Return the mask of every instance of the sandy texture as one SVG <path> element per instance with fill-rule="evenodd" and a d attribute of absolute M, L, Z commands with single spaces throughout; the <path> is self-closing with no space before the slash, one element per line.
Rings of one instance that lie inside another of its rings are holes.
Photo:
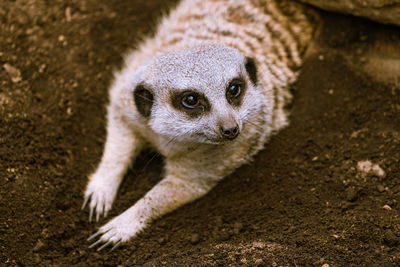
<path fill-rule="evenodd" d="M 207 196 L 164 217 L 133 241 L 112 252 L 104 251 L 100 253 L 88 248 L 87 237 L 107 220 L 90 225 L 87 212 L 80 211 L 87 175 L 94 169 L 100 158 L 105 135 L 104 120 L 107 89 L 112 77 L 112 69 L 121 66 L 123 53 L 136 45 L 141 36 L 151 33 L 162 9 L 175 3 L 162 1 L 39 1 L 1 1 L 0 13 L 0 85 L 0 204 L 0 263 L 12 266 L 132 266 L 136 265 L 159 266 L 219 266 L 223 265 L 272 266 L 400 266 L 400 165 L 400 78 L 394 63 L 399 61 L 400 30 L 359 19 L 323 13 L 324 23 L 309 53 L 298 81 L 293 87 L 294 99 L 290 126 L 273 138 L 263 151 L 257 155 L 252 164 L 244 166 L 223 181 Z M 146 150 L 126 176 L 110 216 L 115 216 L 130 206 L 161 178 L 162 159 Z"/>

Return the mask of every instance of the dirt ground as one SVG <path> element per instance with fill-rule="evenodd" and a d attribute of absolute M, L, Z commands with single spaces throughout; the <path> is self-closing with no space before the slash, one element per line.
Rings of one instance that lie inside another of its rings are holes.
<path fill-rule="evenodd" d="M 89 249 L 86 239 L 108 220 L 93 224 L 88 222 L 88 212 L 80 210 L 88 174 L 93 171 L 100 158 L 105 137 L 104 120 L 107 90 L 112 78 L 112 70 L 121 66 L 123 54 L 130 48 L 134 48 L 143 36 L 151 34 L 163 10 L 174 5 L 176 1 L 72 0 L 0 0 L 0 184 L 0 264 L 13 266 L 131 266 L 135 265 L 200 266 L 324 266 L 400 266 L 400 55 L 400 29 L 346 16 L 322 13 L 324 18 L 314 44 L 310 48 L 298 82 L 293 87 L 294 99 L 290 126 L 273 138 L 251 164 L 242 167 L 223 181 L 207 196 L 160 219 L 134 240 L 112 252 Z M 146 150 L 126 176 L 110 216 L 115 216 L 133 204 L 161 178 L 162 160 Z"/>

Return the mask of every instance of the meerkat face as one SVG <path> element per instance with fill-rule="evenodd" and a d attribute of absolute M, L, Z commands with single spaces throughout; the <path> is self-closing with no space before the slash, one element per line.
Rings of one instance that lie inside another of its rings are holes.
<path fill-rule="evenodd" d="M 178 52 L 173 52 L 159 57 L 140 69 L 133 95 L 138 113 L 155 133 L 177 142 L 191 142 L 215 144 L 221 144 L 236 139 L 248 122 L 258 109 L 261 99 L 261 92 L 256 88 L 257 80 L 256 66 L 254 60 L 244 56 L 236 49 L 220 44 L 209 44 Z"/>

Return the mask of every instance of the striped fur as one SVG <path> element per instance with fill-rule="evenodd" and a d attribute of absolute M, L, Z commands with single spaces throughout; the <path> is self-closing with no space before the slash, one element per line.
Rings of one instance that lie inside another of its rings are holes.
<path fill-rule="evenodd" d="M 275 91 L 273 128 L 277 130 L 287 125 L 287 113 L 284 106 L 292 99 L 287 85 L 294 82 L 297 76 L 298 70 L 301 65 L 304 52 L 312 37 L 318 17 L 312 10 L 292 0 L 277 1 L 273 0 L 217 0 L 213 1 L 195 0 L 187 0 L 182 2 L 169 16 L 163 19 L 154 38 L 148 39 L 134 52 L 127 59 L 127 66 L 134 69 L 155 56 L 174 51 L 185 49 L 207 42 L 220 42 L 237 49 L 243 54 L 254 58 L 257 62 L 259 86 L 267 93 L 271 90 Z"/>

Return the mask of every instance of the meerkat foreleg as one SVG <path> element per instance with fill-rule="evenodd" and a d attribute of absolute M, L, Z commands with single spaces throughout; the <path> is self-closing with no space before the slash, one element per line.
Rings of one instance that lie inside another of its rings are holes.
<path fill-rule="evenodd" d="M 94 247 L 102 243 L 103 245 L 97 249 L 100 250 L 110 245 L 114 245 L 113 249 L 117 247 L 118 245 L 127 241 L 139 233 L 155 219 L 163 215 L 172 211 L 185 204 L 193 201 L 201 197 L 211 190 L 216 183 L 214 182 L 206 183 L 202 180 L 190 178 L 182 178 L 172 175 L 168 175 L 154 187 L 142 198 L 130 208 L 100 228 L 98 232 L 90 237 L 88 240 L 91 240 L 100 235 L 99 240 L 93 243 L 90 247 Z"/>
<path fill-rule="evenodd" d="M 83 210 L 90 199 L 90 208 L 89 221 L 91 221 L 94 211 L 96 214 L 96 220 L 97 222 L 102 214 L 106 217 L 116 196 L 120 184 L 129 166 L 133 159 L 139 152 L 143 145 L 143 140 L 132 131 L 119 117 L 114 115 L 112 108 L 110 106 L 108 116 L 107 135 L 104 152 L 100 163 L 96 171 L 90 176 L 85 193 L 85 198 L 82 207 Z"/>

